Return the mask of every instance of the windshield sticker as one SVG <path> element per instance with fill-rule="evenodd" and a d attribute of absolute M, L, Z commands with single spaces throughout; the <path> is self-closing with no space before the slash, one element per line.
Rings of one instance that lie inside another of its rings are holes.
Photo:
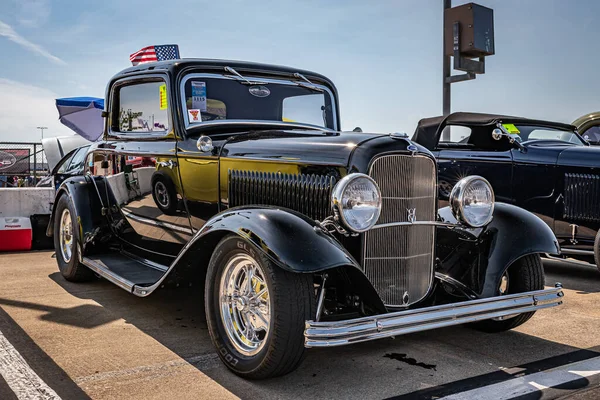
<path fill-rule="evenodd" d="M 165 110 L 168 108 L 167 93 L 166 84 L 163 84 L 159 86 L 160 109 L 161 110 Z"/>
<path fill-rule="evenodd" d="M 197 109 L 205 113 L 207 109 L 207 99 L 206 82 L 193 81 L 191 82 L 192 94 L 192 109 Z"/>
<path fill-rule="evenodd" d="M 265 86 L 261 85 L 259 86 L 253 86 L 249 88 L 249 91 L 253 96 L 261 98 L 267 97 L 271 94 L 270 90 Z"/>
<path fill-rule="evenodd" d="M 520 132 L 517 127 L 513 124 L 502 124 L 508 133 L 513 134 L 520 134 Z"/>
<path fill-rule="evenodd" d="M 201 113 L 199 109 L 190 109 L 189 108 L 188 113 L 189 122 L 201 122 Z"/>

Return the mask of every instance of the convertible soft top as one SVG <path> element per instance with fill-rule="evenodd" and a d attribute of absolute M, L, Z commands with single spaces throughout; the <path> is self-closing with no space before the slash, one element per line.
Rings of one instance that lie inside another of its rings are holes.
<path fill-rule="evenodd" d="M 494 125 L 499 122 L 504 123 L 536 125 L 554 127 L 561 129 L 576 130 L 573 125 L 556 122 L 504 115 L 494 114 L 460 112 L 456 112 L 446 116 L 440 116 L 421 119 L 412 138 L 413 141 L 431 150 L 433 150 L 437 144 L 441 133 L 444 127 L 450 125 L 479 126 Z"/>

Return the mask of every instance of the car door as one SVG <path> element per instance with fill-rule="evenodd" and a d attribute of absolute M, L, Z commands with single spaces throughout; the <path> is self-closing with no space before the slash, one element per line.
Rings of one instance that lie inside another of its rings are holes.
<path fill-rule="evenodd" d="M 438 176 L 440 195 L 442 202 L 448 199 L 452 188 L 461 178 L 471 175 L 480 175 L 489 181 L 495 192 L 496 200 L 509 203 L 514 203 L 514 199 L 512 187 L 513 165 L 513 159 L 511 150 L 507 143 L 500 141 L 496 141 L 491 138 L 491 127 L 480 127 L 450 126 L 450 139 L 439 143 L 435 150 L 438 160 Z"/>
<path fill-rule="evenodd" d="M 122 239 L 137 247 L 149 252 L 172 255 L 178 253 L 183 245 L 191 239 L 192 231 L 183 198 L 176 155 L 177 140 L 174 133 L 168 98 L 170 92 L 167 78 L 160 75 L 151 75 L 143 78 L 125 79 L 116 82 L 111 91 L 111 120 L 107 139 L 97 151 L 92 162 L 96 175 L 102 175 L 112 194 L 111 202 L 119 211 L 117 215 L 124 219 L 113 224 Z"/>

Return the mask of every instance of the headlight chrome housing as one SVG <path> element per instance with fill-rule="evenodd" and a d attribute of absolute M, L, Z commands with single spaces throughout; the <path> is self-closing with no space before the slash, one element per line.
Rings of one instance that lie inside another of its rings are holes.
<path fill-rule="evenodd" d="M 341 179 L 334 187 L 332 193 L 332 204 L 341 223 L 345 228 L 353 232 L 358 233 L 367 231 L 375 225 L 380 215 L 382 202 L 381 193 L 377 184 L 370 176 L 360 173 L 352 173 Z"/>
<path fill-rule="evenodd" d="M 459 221 L 471 227 L 478 228 L 486 225 L 492 220 L 495 200 L 493 189 L 487 180 L 480 176 L 473 175 L 461 179 L 452 189 L 449 200 L 454 217 Z"/>

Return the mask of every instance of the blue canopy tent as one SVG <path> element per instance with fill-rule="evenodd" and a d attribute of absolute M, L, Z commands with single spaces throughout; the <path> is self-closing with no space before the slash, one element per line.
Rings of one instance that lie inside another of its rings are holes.
<path fill-rule="evenodd" d="M 98 140 L 102 135 L 104 127 L 104 123 L 102 115 L 104 108 L 104 99 L 92 97 L 72 97 L 70 98 L 62 98 L 56 99 L 56 105 L 59 115 L 60 122 L 71 129 L 79 135 L 92 142 Z"/>

